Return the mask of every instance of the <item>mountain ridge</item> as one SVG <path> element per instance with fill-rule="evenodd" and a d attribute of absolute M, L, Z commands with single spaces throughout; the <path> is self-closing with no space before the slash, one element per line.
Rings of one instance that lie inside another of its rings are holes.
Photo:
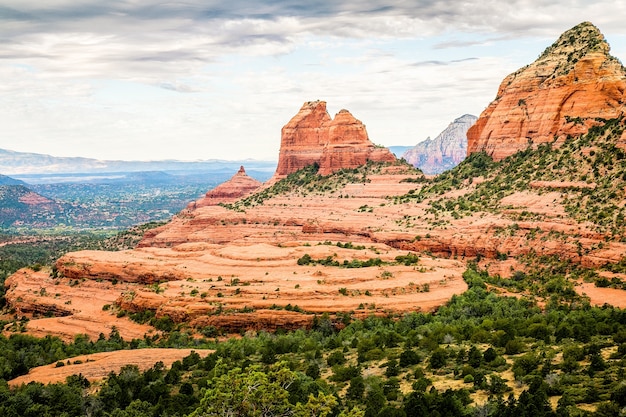
<path fill-rule="evenodd" d="M 250 170 L 265 171 L 273 171 L 276 166 L 276 161 L 265 161 L 249 159 L 243 160 L 228 160 L 212 159 L 196 161 L 163 160 L 159 161 L 139 161 L 103 160 L 80 157 L 59 157 L 51 155 L 0 149 L 0 172 L 6 175 L 16 175 L 70 173 L 91 173 L 145 171 L 226 171 L 231 172 L 242 165 L 248 166 Z"/>
<path fill-rule="evenodd" d="M 467 151 L 467 130 L 476 122 L 477 116 L 466 114 L 457 118 L 453 121 L 438 135 L 433 139 L 429 138 L 407 151 L 401 156 L 409 163 L 423 171 L 426 174 L 438 174 L 444 171 L 452 168 L 459 164 L 466 157 Z"/>
<path fill-rule="evenodd" d="M 0 174 L 0 186 L 7 185 L 22 185 L 26 186 L 26 182 L 4 175 Z"/>

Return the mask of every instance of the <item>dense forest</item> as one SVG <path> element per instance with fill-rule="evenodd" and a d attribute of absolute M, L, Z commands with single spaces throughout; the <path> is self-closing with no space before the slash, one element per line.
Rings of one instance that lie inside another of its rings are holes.
<path fill-rule="evenodd" d="M 159 338 L 123 341 L 115 331 L 94 342 L 79 334 L 70 345 L 51 337 L 39 339 L 19 334 L 0 338 L 0 416 L 367 416 L 612 416 L 625 414 L 626 396 L 624 369 L 626 354 L 626 312 L 609 306 L 592 307 L 582 298 L 555 295 L 542 309 L 530 299 L 500 296 L 488 290 L 486 282 L 494 279 L 471 262 L 463 277 L 470 287 L 464 294 L 454 297 L 434 314 L 412 313 L 397 317 L 373 317 L 353 321 L 348 313 L 337 320 L 325 315 L 317 318 L 313 329 L 274 333 L 250 332 L 220 341 L 198 337 L 181 324 Z M 214 348 L 216 352 L 203 359 L 194 353 L 167 369 L 159 362 L 143 373 L 131 364 L 93 386 L 81 375 L 71 376 L 63 385 L 33 383 L 12 389 L 5 382 L 33 367 L 54 362 L 63 367 L 65 360 L 79 354 L 125 349 L 148 347 Z"/>

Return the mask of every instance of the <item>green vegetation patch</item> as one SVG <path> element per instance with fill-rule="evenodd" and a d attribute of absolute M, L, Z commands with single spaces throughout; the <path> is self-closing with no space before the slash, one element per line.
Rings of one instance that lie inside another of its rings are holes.
<path fill-rule="evenodd" d="M 403 174 L 423 174 L 417 169 L 400 160 L 394 163 L 368 161 L 365 165 L 352 169 L 341 169 L 326 176 L 318 175 L 319 165 L 314 164 L 301 169 L 289 175 L 272 186 L 240 200 L 232 204 L 222 204 L 230 210 L 243 211 L 248 207 L 260 205 L 272 197 L 294 193 L 300 196 L 333 194 L 350 183 L 370 183 L 368 176 L 382 173 L 384 168 L 393 165 L 404 166 Z"/>
<path fill-rule="evenodd" d="M 203 359 L 194 353 L 166 369 L 161 363 L 142 373 L 132 365 L 110 374 L 96 389 L 80 376 L 70 377 L 66 383 L 49 385 L 35 384 L 10 389 L 0 380 L 0 414 L 8 416 L 34 415 L 83 416 L 86 409 L 96 416 L 178 416 L 257 415 L 250 411 L 261 407 L 271 415 L 368 416 L 469 416 L 476 415 L 499 416 L 597 416 L 618 415 L 626 403 L 626 390 L 623 383 L 626 354 L 626 312 L 612 307 L 593 308 L 582 299 L 571 302 L 549 304 L 542 308 L 528 298 L 502 297 L 488 291 L 485 282 L 491 279 L 484 271 L 471 267 L 463 274 L 469 288 L 464 294 L 454 296 L 434 314 L 414 312 L 398 317 L 369 317 L 356 321 L 348 314 L 334 320 L 327 315 L 316 316 L 313 329 L 278 333 L 254 332 L 218 342 L 210 338 L 216 335 L 214 328 L 207 328 L 205 338 L 194 337 L 181 327 L 167 332 L 159 339 L 147 338 L 124 343 L 116 333 L 92 343 L 80 335 L 71 345 L 54 338 L 38 339 L 21 335 L 0 338 L 0 363 L 4 364 L 3 379 L 26 373 L 31 367 L 49 363 L 68 367 L 68 357 L 103 350 L 154 346 L 214 348 L 216 352 Z"/>
<path fill-rule="evenodd" d="M 626 208 L 622 203 L 626 197 L 626 152 L 615 145 L 625 129 L 625 119 L 621 117 L 614 119 L 593 119 L 594 126 L 589 129 L 588 133 L 579 137 L 568 137 L 563 144 L 556 148 L 549 144 L 543 144 L 520 151 L 497 163 L 484 153 L 474 153 L 455 168 L 438 176 L 430 183 L 423 186 L 420 190 L 395 198 L 395 203 L 420 202 L 428 199 L 433 213 L 441 214 L 446 213 L 457 217 L 485 211 L 499 213 L 504 209 L 513 208 L 501 206 L 501 199 L 516 192 L 531 190 L 533 181 L 554 182 L 554 187 L 535 188 L 533 192 L 557 191 L 561 193 L 561 203 L 569 216 L 579 222 L 592 222 L 599 232 L 611 234 L 613 239 L 626 240 L 625 226 Z M 470 188 L 468 192 L 458 197 L 439 197 L 447 192 L 469 187 L 478 176 L 485 180 Z M 519 213 L 518 220 L 531 219 L 532 213 Z M 573 184 L 567 187 L 561 186 L 562 181 Z"/>

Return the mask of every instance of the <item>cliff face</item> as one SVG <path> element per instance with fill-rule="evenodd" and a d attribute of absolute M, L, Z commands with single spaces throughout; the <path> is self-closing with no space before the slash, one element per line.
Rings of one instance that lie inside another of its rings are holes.
<path fill-rule="evenodd" d="M 456 119 L 443 131 L 433 140 L 429 139 L 419 143 L 413 148 L 405 152 L 402 157 L 409 163 L 420 169 L 426 174 L 437 174 L 452 168 L 465 159 L 467 152 L 467 131 L 476 121 L 478 117 L 467 114 Z"/>
<path fill-rule="evenodd" d="M 327 175 L 342 168 L 354 168 L 364 164 L 369 160 L 394 162 L 396 158 L 385 148 L 377 148 L 369 139 L 364 125 L 347 110 L 341 110 L 332 120 L 326 109 L 326 102 L 322 101 L 305 102 L 298 114 L 291 119 L 281 130 L 281 144 L 277 169 L 273 180 L 277 180 L 309 165 L 316 163 L 320 165 L 319 174 Z"/>
<path fill-rule="evenodd" d="M 620 62 L 609 54 L 609 46 L 598 29 L 590 23 L 584 22 L 567 31 L 533 63 L 507 76 L 501 84 L 496 98 L 481 115 L 477 122 L 468 132 L 468 155 L 475 152 L 484 151 L 496 160 L 500 160 L 520 150 L 544 143 L 561 144 L 569 135 L 574 136 L 586 133 L 595 123 L 595 118 L 611 119 L 623 114 L 625 109 L 626 71 Z"/>
<path fill-rule="evenodd" d="M 327 127 L 331 120 L 330 116 L 326 110 L 326 103 L 322 101 L 305 102 L 300 111 L 281 129 L 281 144 L 279 154 L 279 160 L 275 176 L 283 177 L 289 174 L 321 160 L 323 147 L 328 141 L 328 131 Z"/>

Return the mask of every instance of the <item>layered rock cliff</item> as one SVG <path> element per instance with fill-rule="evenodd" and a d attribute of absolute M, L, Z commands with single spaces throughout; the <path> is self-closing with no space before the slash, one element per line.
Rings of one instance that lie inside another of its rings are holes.
<path fill-rule="evenodd" d="M 585 133 L 596 123 L 595 118 L 609 119 L 618 117 L 625 112 L 626 71 L 620 62 L 609 54 L 610 48 L 601 32 L 591 23 L 584 22 L 563 33 L 556 42 L 546 49 L 536 61 L 506 77 L 500 86 L 495 100 L 490 104 L 467 134 L 468 142 L 468 155 L 475 152 L 484 151 L 496 160 L 500 160 L 518 151 L 544 143 L 554 143 L 558 146 L 569 136 L 577 136 Z"/>
<path fill-rule="evenodd" d="M 368 161 L 385 161 L 392 162 L 397 160 L 388 149 L 377 147 L 370 141 L 364 124 L 358 120 L 347 110 L 342 110 L 332 119 L 326 109 L 326 101 L 313 101 L 304 103 L 300 110 L 282 129 L 278 165 L 273 180 L 278 180 L 298 170 L 315 163 L 319 164 L 319 173 L 324 176 L 343 168 L 354 168 L 364 164 Z"/>
<path fill-rule="evenodd" d="M 434 139 L 428 139 L 419 143 L 413 148 L 405 152 L 402 157 L 408 162 L 421 170 L 426 174 L 437 174 L 452 168 L 465 159 L 467 152 L 467 131 L 476 121 L 478 117 L 467 114 L 456 119 Z"/>

